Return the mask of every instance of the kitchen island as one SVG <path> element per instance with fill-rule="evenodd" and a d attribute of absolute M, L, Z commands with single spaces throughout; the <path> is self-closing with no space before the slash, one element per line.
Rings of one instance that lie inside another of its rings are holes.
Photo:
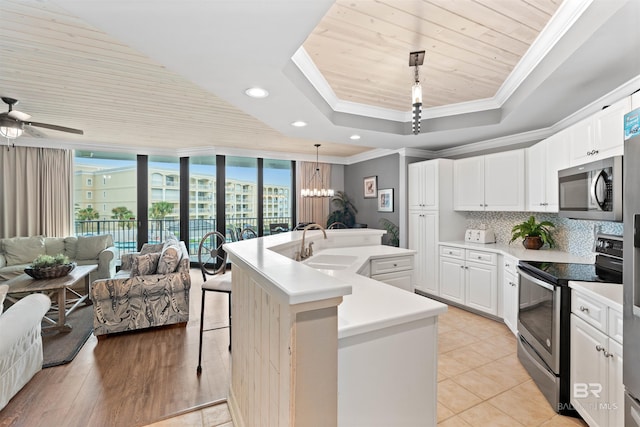
<path fill-rule="evenodd" d="M 446 310 L 446 305 L 361 275 L 371 260 L 413 257 L 413 251 L 380 245 L 383 230 L 361 229 L 357 230 L 327 230 L 327 240 L 319 230 L 306 231 L 305 243 L 314 242 L 315 255 L 300 263 L 293 259 L 300 249 L 303 232 L 297 231 L 224 245 L 233 264 L 233 348 L 229 404 L 235 425 L 342 425 L 436 425 L 437 353 L 437 316 Z M 311 268 L 314 259 L 326 261 Z"/>

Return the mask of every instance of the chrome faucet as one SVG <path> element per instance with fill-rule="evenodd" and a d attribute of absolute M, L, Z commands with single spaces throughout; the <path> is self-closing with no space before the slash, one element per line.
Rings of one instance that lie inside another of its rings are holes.
<path fill-rule="evenodd" d="M 320 225 L 315 223 L 311 223 L 304 227 L 300 250 L 299 252 L 296 252 L 296 260 L 299 261 L 303 260 L 313 255 L 313 247 L 312 249 L 313 242 L 310 242 L 307 248 L 305 248 L 305 239 L 306 231 L 313 228 L 316 229 L 320 229 L 324 235 L 324 239 L 327 239 L 326 230 Z"/>

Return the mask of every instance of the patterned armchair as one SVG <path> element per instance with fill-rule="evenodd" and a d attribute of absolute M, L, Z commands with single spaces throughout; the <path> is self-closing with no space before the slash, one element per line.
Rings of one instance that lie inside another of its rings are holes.
<path fill-rule="evenodd" d="M 189 318 L 190 259 L 184 242 L 169 240 L 160 245 L 144 245 L 140 253 L 122 257 L 122 268 L 113 279 L 95 280 L 91 286 L 90 297 L 94 305 L 94 332 L 96 336 L 113 333 L 187 322 Z"/>

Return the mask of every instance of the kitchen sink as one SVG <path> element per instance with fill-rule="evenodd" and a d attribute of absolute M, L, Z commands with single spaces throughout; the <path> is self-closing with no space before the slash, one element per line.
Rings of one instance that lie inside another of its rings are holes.
<path fill-rule="evenodd" d="M 337 270 L 345 269 L 349 267 L 359 258 L 355 256 L 341 255 L 320 254 L 312 257 L 302 262 L 307 266 L 318 269 Z"/>

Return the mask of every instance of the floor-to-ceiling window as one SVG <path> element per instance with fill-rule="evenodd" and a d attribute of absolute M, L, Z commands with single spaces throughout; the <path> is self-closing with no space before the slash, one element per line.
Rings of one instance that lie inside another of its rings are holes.
<path fill-rule="evenodd" d="M 137 226 L 136 215 L 137 209 L 136 186 L 137 167 L 136 156 L 131 154 L 96 152 L 76 150 L 74 160 L 74 219 L 76 235 L 111 234 L 114 240 L 114 244 L 123 252 L 135 251 L 137 247 Z"/>
<path fill-rule="evenodd" d="M 292 210 L 293 206 L 292 189 L 292 162 L 287 160 L 264 159 L 262 171 L 263 175 L 263 189 L 262 200 L 263 212 L 264 234 L 269 234 L 271 229 L 281 224 L 286 224 L 288 229 L 292 229 Z"/>
<path fill-rule="evenodd" d="M 148 156 L 148 182 L 149 186 L 148 195 L 148 242 L 155 243 L 161 242 L 170 237 L 174 237 L 181 241 L 180 230 L 180 166 L 178 157 L 172 157 Z"/>
<path fill-rule="evenodd" d="M 189 241 L 189 251 L 193 260 L 197 260 L 198 245 L 203 236 L 208 233 L 216 230 L 216 156 L 198 156 L 189 158 Z"/>
<path fill-rule="evenodd" d="M 240 231 L 246 228 L 251 228 L 257 232 L 258 228 L 258 159 L 254 158 L 226 156 L 225 181 L 225 223 L 226 237 L 228 241 L 233 241 L 239 238 Z"/>

